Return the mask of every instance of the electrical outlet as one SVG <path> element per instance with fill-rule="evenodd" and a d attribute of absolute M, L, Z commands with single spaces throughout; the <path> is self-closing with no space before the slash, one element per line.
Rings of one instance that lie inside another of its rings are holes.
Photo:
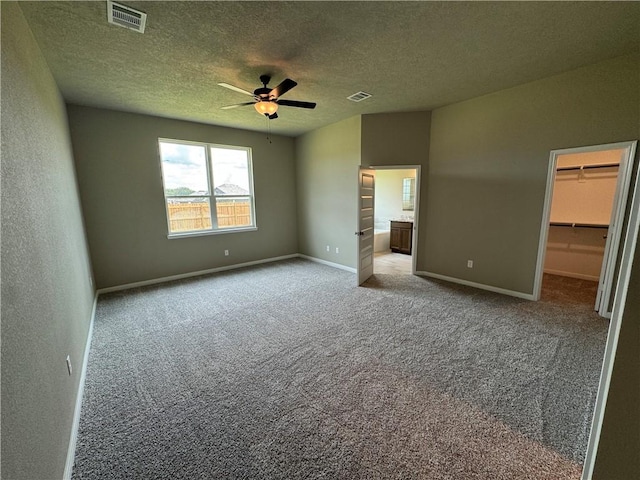
<path fill-rule="evenodd" d="M 229 250 L 224 250 L 224 254 L 225 256 L 229 256 Z"/>
<path fill-rule="evenodd" d="M 335 249 L 335 253 L 338 254 L 339 254 L 339 249 L 337 246 Z"/>
<path fill-rule="evenodd" d="M 66 360 L 67 367 L 69 376 L 73 375 L 72 374 L 72 367 L 70 357 L 70 355 L 67 355 Z"/>
<path fill-rule="evenodd" d="M 330 246 L 328 245 L 326 245 L 326 251 L 329 252 L 330 252 Z"/>
<path fill-rule="evenodd" d="M 468 260 L 467 263 L 467 268 L 473 268 L 473 262 L 474 264 L 473 260 Z"/>

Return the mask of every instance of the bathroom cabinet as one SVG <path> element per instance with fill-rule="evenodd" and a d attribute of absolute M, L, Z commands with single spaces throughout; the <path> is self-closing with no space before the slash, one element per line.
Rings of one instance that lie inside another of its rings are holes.
<path fill-rule="evenodd" d="M 403 221 L 391 221 L 390 232 L 390 247 L 393 252 L 401 253 L 411 255 L 412 247 L 412 242 L 413 222 Z"/>

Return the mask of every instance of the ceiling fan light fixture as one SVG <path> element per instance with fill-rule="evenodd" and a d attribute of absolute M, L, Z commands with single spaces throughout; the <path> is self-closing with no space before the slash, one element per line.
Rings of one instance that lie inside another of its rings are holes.
<path fill-rule="evenodd" d="M 268 116 L 272 115 L 276 112 L 278 108 L 278 104 L 272 101 L 264 100 L 255 103 L 254 106 L 256 110 L 259 114 Z"/>

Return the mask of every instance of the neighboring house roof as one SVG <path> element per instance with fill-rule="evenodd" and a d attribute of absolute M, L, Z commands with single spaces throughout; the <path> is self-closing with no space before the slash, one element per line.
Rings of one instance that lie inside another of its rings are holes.
<path fill-rule="evenodd" d="M 214 195 L 247 195 L 250 193 L 246 189 L 234 184 L 223 184 L 214 188 Z"/>

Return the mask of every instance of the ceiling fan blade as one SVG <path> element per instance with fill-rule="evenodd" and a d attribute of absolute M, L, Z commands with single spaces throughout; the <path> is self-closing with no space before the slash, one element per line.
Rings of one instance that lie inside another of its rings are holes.
<path fill-rule="evenodd" d="M 278 98 L 283 95 L 298 84 L 294 81 L 288 78 L 284 79 L 278 86 L 271 90 L 270 96 L 274 98 Z"/>
<path fill-rule="evenodd" d="M 226 109 L 224 110 L 231 109 L 243 106 L 252 105 L 256 103 L 252 101 L 253 102 L 245 102 L 243 103 L 230 105 L 221 107 L 221 109 Z"/>
<path fill-rule="evenodd" d="M 268 118 L 272 120 L 273 119 L 279 118 L 278 117 L 277 111 L 276 113 L 272 113 L 274 114 L 268 116 Z"/>
<path fill-rule="evenodd" d="M 304 108 L 311 109 L 312 109 L 316 107 L 316 103 L 312 102 L 307 102 L 291 100 L 279 100 L 277 101 L 278 105 L 279 105 Z"/>
<path fill-rule="evenodd" d="M 242 93 L 253 97 L 255 95 L 254 94 L 250 92 L 235 86 L 225 83 L 218 83 L 218 85 L 226 88 L 230 89 L 239 93 Z"/>

